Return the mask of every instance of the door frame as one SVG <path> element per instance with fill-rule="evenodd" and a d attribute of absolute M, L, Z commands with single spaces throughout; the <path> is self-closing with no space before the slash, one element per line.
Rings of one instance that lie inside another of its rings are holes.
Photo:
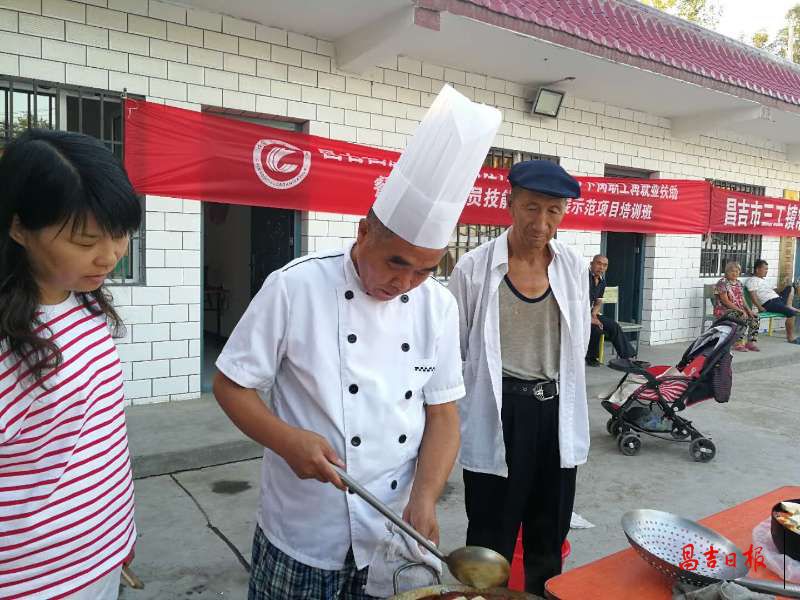
<path fill-rule="evenodd" d="M 300 258 L 302 251 L 302 221 L 303 211 L 295 210 L 293 218 L 294 230 L 293 234 L 294 258 Z"/>
<path fill-rule="evenodd" d="M 645 263 L 645 254 L 646 250 L 647 234 L 632 232 L 617 232 L 601 231 L 600 253 L 607 257 L 608 234 L 623 233 L 640 236 L 641 245 L 637 267 L 637 272 L 635 276 L 638 282 L 638 287 L 639 291 L 636 305 L 634 308 L 634 318 L 638 324 L 642 324 L 642 318 L 644 302 L 644 285 Z"/>
<path fill-rule="evenodd" d="M 796 244 L 794 258 L 794 279 L 796 280 L 800 279 L 800 236 L 796 240 Z"/>

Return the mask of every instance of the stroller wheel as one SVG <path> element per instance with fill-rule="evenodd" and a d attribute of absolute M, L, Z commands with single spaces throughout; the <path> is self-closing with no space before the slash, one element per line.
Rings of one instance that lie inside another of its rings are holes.
<path fill-rule="evenodd" d="M 672 429 L 670 433 L 673 439 L 678 440 L 683 440 L 689 437 L 690 433 L 684 428 L 676 426 Z"/>
<path fill-rule="evenodd" d="M 621 436 L 618 441 L 618 447 L 621 453 L 627 456 L 632 456 L 637 454 L 641 447 L 641 440 L 637 435 L 628 433 Z"/>
<path fill-rule="evenodd" d="M 621 430 L 620 424 L 618 420 L 612 417 L 613 418 L 609 418 L 606 425 L 607 431 L 610 435 L 614 437 L 618 436 Z"/>
<path fill-rule="evenodd" d="M 695 462 L 709 462 L 715 457 L 716 451 L 715 446 L 711 440 L 706 438 L 698 438 L 691 442 L 690 449 L 690 454 Z"/>

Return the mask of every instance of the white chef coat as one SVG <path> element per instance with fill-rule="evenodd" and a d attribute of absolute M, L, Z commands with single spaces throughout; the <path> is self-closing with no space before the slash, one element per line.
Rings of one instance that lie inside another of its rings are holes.
<path fill-rule="evenodd" d="M 457 263 L 449 281 L 449 289 L 457 299 L 460 315 L 460 342 L 467 395 L 459 404 L 462 436 L 459 463 L 467 470 L 507 477 L 507 469 L 501 417 L 502 397 L 502 368 L 499 323 L 499 287 L 508 271 L 508 231 L 464 255 Z M 589 448 L 589 430 L 584 361 L 590 334 L 589 288 L 585 260 L 572 249 L 556 240 L 551 240 L 549 246 L 553 256 L 548 268 L 550 285 L 560 310 L 561 326 L 559 372 L 559 443 L 561 468 L 571 468 L 586 462 Z"/>
<path fill-rule="evenodd" d="M 305 256 L 272 273 L 237 325 L 216 363 L 220 371 L 239 385 L 257 390 L 269 403 L 275 414 L 289 425 L 316 432 L 328 440 L 354 478 L 399 513 L 408 502 L 425 421 L 425 406 L 455 401 L 465 395 L 459 354 L 457 305 L 444 286 L 432 278 L 404 295 L 383 303 L 365 294 L 351 259 L 350 248 Z M 313 567 L 334 571 L 342 568 L 351 545 L 358 568 L 367 566 L 378 542 L 385 534 L 385 518 L 356 495 L 344 493 L 328 483 L 299 479 L 280 456 L 265 448 L 262 468 L 261 503 L 258 522 L 270 542 L 291 557 Z"/>

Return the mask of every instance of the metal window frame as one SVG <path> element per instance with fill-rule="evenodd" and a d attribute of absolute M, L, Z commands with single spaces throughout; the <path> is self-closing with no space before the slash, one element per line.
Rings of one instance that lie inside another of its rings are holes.
<path fill-rule="evenodd" d="M 731 261 L 735 261 L 741 264 L 743 276 L 752 274 L 754 261 L 761 257 L 762 243 L 762 235 L 727 233 L 710 233 L 703 235 L 702 242 L 700 268 L 700 277 L 716 277 L 724 275 L 724 269 L 726 264 Z M 708 179 L 715 187 L 760 196 L 766 196 L 766 186 L 722 180 Z"/>
<path fill-rule="evenodd" d="M 504 232 L 507 227 L 495 225 L 465 224 L 459 224 L 454 232 L 447 250 L 437 268 L 435 276 L 443 280 L 448 279 L 455 265 L 464 254 L 486 242 L 496 238 Z"/>
<path fill-rule="evenodd" d="M 657 171 L 627 167 L 616 165 L 604 164 L 604 177 L 612 178 L 633 179 L 657 179 L 658 171 Z"/>
<path fill-rule="evenodd" d="M 739 262 L 742 268 L 742 275 L 752 275 L 754 262 L 761 257 L 762 243 L 762 235 L 727 233 L 712 233 L 703 235 L 703 246 L 701 250 L 700 277 L 716 277 L 724 275 L 725 265 L 731 261 Z"/>
<path fill-rule="evenodd" d="M 48 113 L 47 126 L 51 128 L 57 127 L 60 119 L 58 95 L 58 89 L 56 85 L 43 84 L 34 80 L 28 80 L 12 77 L 0 77 L 0 91 L 2 91 L 2 104 L 6 108 L 0 128 L 0 147 L 15 137 L 14 124 L 14 107 L 16 94 L 26 94 L 27 113 L 25 129 L 30 129 L 32 124 L 32 116 L 34 125 L 39 125 L 39 96 L 49 97 L 53 100 L 48 103 Z"/>
<path fill-rule="evenodd" d="M 48 104 L 48 127 L 58 130 L 68 130 L 68 108 L 67 97 L 78 98 L 78 132 L 83 134 L 83 103 L 86 98 L 99 102 L 99 140 L 115 154 L 115 149 L 119 149 L 119 159 L 124 162 L 124 114 L 121 119 L 119 140 L 113 139 L 105 139 L 105 106 L 107 102 L 122 102 L 126 96 L 126 92 L 117 92 L 69 85 L 26 78 L 4 76 L 0 78 L 0 100 L 7 109 L 0 127 L 0 148 L 15 136 L 13 123 L 14 109 L 14 93 L 24 92 L 28 95 L 27 128 L 31 129 L 31 121 L 38 125 L 39 109 L 39 95 L 51 96 L 55 101 Z M 131 259 L 129 270 L 130 275 L 123 278 L 108 278 L 111 285 L 136 286 L 146 285 L 146 212 L 144 204 L 144 197 L 140 197 L 142 212 L 142 226 L 131 236 L 128 255 Z M 31 111 L 31 99 L 33 99 L 33 111 Z"/>
<path fill-rule="evenodd" d="M 510 169 L 512 165 L 522 161 L 535 160 L 545 160 L 559 164 L 560 162 L 560 157 L 551 155 L 541 154 L 493 147 L 489 150 L 483 166 L 486 167 Z"/>
<path fill-rule="evenodd" d="M 724 189 L 760 196 L 766 196 L 766 187 L 758 185 L 723 180 L 711 179 L 707 179 L 713 186 Z"/>
<path fill-rule="evenodd" d="M 454 232 L 447 250 L 436 270 L 435 277 L 443 281 L 448 279 L 455 265 L 464 254 L 486 242 L 496 238 L 506 230 L 506 226 L 473 224 L 459 224 Z M 509 169 L 514 163 L 530 160 L 547 160 L 559 164 L 560 158 L 555 156 L 525 152 L 500 148 L 491 148 L 484 162 L 485 167 Z"/>

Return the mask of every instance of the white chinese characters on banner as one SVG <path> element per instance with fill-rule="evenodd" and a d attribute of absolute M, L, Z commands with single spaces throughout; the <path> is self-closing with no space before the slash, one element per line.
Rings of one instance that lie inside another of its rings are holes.
<path fill-rule="evenodd" d="M 318 148 L 319 152 L 325 160 L 335 160 L 341 162 L 369 165 L 377 165 L 391 168 L 397 164 L 395 160 L 382 159 L 365 156 L 358 156 L 347 153 L 339 154 L 329 149 L 322 148 Z"/>
<path fill-rule="evenodd" d="M 798 206 L 784 206 L 779 204 L 751 199 L 732 197 L 727 197 L 724 218 L 724 225 L 730 227 L 771 227 L 788 230 L 800 230 L 800 214 L 798 214 Z"/>
<path fill-rule="evenodd" d="M 507 188 L 486 187 L 476 186 L 471 189 L 469 194 L 466 206 L 471 207 L 505 210 L 508 208 L 508 198 L 510 190 Z M 387 176 L 379 176 L 374 179 L 373 184 L 374 197 L 376 199 L 381 192 L 387 180 Z"/>
<path fill-rule="evenodd" d="M 587 195 L 593 193 L 604 193 L 618 195 L 628 195 L 640 198 L 649 198 L 669 200 L 679 200 L 679 186 L 676 184 L 659 184 L 616 182 L 583 181 L 581 185 L 583 192 Z"/>
<path fill-rule="evenodd" d="M 501 189 L 494 187 L 489 187 L 475 186 L 469 193 L 466 206 L 468 207 L 472 206 L 480 208 L 485 208 L 505 210 L 508 206 L 508 195 L 509 191 L 507 188 Z"/>
<path fill-rule="evenodd" d="M 635 202 L 612 200 L 599 200 L 592 198 L 571 199 L 567 205 L 566 214 L 626 219 L 624 220 L 644 220 L 648 221 L 653 219 L 653 206 L 648 203 Z"/>

